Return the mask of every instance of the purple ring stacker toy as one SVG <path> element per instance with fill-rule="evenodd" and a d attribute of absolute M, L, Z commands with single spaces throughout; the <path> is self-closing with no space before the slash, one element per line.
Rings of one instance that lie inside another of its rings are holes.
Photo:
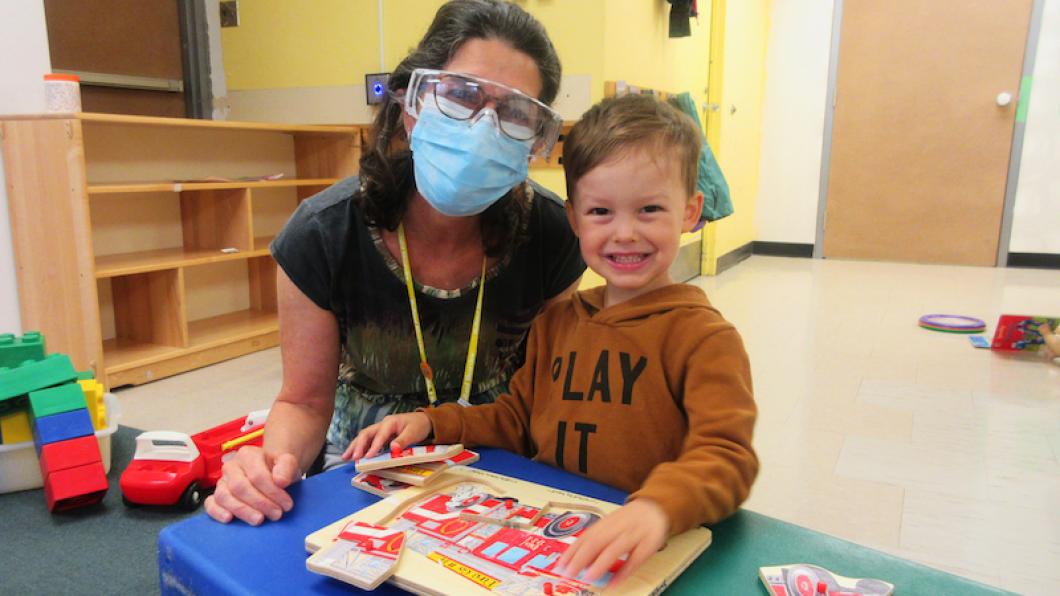
<path fill-rule="evenodd" d="M 919 324 L 939 328 L 958 330 L 967 330 L 980 329 L 985 327 L 985 322 L 976 318 L 966 316 L 946 314 L 929 314 L 920 317 Z"/>

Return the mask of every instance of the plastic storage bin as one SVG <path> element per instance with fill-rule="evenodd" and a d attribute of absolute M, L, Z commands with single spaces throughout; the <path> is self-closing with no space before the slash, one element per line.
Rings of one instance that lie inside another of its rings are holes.
<path fill-rule="evenodd" d="M 0 493 L 4 493 L 39 488 L 43 486 L 38 460 L 33 441 L 5 445 L 0 445 Z M 110 392 L 104 395 L 108 427 L 96 431 L 95 434 L 100 447 L 102 460 L 105 470 L 109 473 L 111 466 L 111 437 L 117 430 L 120 417 L 118 401 Z"/>

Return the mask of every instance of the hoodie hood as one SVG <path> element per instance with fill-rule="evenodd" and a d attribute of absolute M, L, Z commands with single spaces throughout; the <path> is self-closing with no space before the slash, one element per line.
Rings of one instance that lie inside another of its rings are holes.
<path fill-rule="evenodd" d="M 605 285 L 574 293 L 572 300 L 574 309 L 580 319 L 589 319 L 596 323 L 612 325 L 636 324 L 653 315 L 686 308 L 710 310 L 716 314 L 720 314 L 710 303 L 705 293 L 698 287 L 686 284 L 674 284 L 639 295 L 632 299 L 607 308 L 603 308 Z"/>

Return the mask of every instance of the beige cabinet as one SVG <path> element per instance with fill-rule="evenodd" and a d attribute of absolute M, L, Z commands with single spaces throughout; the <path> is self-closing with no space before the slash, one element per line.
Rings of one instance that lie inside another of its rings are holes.
<path fill-rule="evenodd" d="M 43 331 L 50 351 L 69 353 L 78 369 L 93 368 L 108 387 L 143 383 L 278 344 L 276 268 L 267 246 L 301 200 L 356 172 L 360 151 L 360 130 L 353 126 L 307 126 L 85 114 L 0 117 L 0 126 L 23 328 Z"/>

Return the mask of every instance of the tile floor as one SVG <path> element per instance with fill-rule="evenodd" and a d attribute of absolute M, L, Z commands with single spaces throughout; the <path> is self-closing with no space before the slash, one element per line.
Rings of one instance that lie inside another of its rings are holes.
<path fill-rule="evenodd" d="M 1041 359 L 1009 358 L 972 348 L 965 336 L 925 331 L 915 325 L 922 313 L 960 313 L 985 319 L 990 332 L 1000 313 L 1060 315 L 1060 275 L 1057 271 L 936 266 L 755 256 L 716 277 L 695 280 L 743 335 L 751 358 L 760 416 L 755 440 L 763 467 L 747 508 L 993 585 L 1029 595 L 1057 594 L 1060 583 L 1060 368 Z M 278 348 L 138 387 L 118 390 L 124 424 L 140 428 L 194 431 L 268 405 L 279 387 L 281 370 Z"/>

